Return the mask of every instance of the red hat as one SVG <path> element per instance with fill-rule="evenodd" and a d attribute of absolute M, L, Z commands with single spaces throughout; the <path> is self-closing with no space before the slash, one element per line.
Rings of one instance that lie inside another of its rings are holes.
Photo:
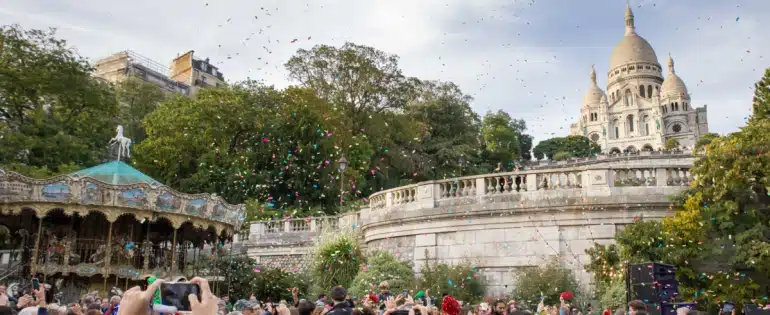
<path fill-rule="evenodd" d="M 368 297 L 369 300 L 376 304 L 379 303 L 379 302 L 376 296 L 370 294 Z"/>
<path fill-rule="evenodd" d="M 574 296 L 572 292 L 571 291 L 567 291 L 562 293 L 561 293 L 560 297 L 565 300 L 568 301 L 572 300 Z"/>
<path fill-rule="evenodd" d="M 442 302 L 442 306 L 441 307 L 442 311 L 449 315 L 459 315 L 459 314 L 461 310 L 459 303 L 457 300 L 450 296 L 445 296 Z"/>

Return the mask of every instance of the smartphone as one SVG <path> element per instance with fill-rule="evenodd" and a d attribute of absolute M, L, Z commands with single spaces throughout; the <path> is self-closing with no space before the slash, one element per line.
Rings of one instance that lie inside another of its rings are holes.
<path fill-rule="evenodd" d="M 176 308 L 178 312 L 192 312 L 188 295 L 195 295 L 199 302 L 200 300 L 200 287 L 196 284 L 185 282 L 173 282 L 169 283 L 162 283 L 160 288 L 161 292 L 161 304 L 174 307 Z"/>
<path fill-rule="evenodd" d="M 34 290 L 39 290 L 40 288 L 40 284 L 38 279 L 37 278 L 33 278 L 32 281 L 32 286 Z"/>
<path fill-rule="evenodd" d="M 731 313 L 733 311 L 734 307 L 734 305 L 729 303 L 725 303 L 723 307 L 723 312 L 726 313 Z"/>
<path fill-rule="evenodd" d="M 403 290 L 402 293 L 402 295 L 405 299 L 408 295 L 408 290 Z"/>

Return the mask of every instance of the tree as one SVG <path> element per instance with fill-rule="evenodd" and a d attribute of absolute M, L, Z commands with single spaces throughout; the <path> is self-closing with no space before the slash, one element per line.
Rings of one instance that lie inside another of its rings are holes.
<path fill-rule="evenodd" d="M 520 137 L 520 142 L 521 160 L 526 161 L 530 161 L 532 158 L 532 152 L 534 137 L 528 134 L 522 134 Z"/>
<path fill-rule="evenodd" d="M 542 141 L 533 149 L 533 153 L 536 159 L 540 160 L 546 157 L 550 160 L 556 160 L 556 154 L 560 152 L 564 152 L 559 158 L 580 157 L 586 157 L 593 156 L 601 152 L 601 147 L 594 142 L 583 136 L 569 136 L 567 137 L 556 137 Z"/>
<path fill-rule="evenodd" d="M 242 299 L 248 299 L 253 294 L 263 300 L 268 298 L 274 301 L 287 300 L 291 297 L 290 288 L 298 288 L 300 295 L 306 295 L 309 284 L 304 278 L 294 273 L 279 269 L 259 266 L 254 260 L 244 255 L 233 254 L 233 256 L 225 255 L 214 257 L 204 257 L 200 260 L 196 276 L 219 277 L 226 280 L 218 283 L 216 295 L 228 295 L 233 302 Z"/>
<path fill-rule="evenodd" d="M 667 151 L 668 150 L 678 149 L 680 145 L 678 139 L 674 138 L 670 138 L 665 142 L 664 147 Z"/>
<path fill-rule="evenodd" d="M 534 310 L 542 297 L 545 301 L 545 305 L 558 305 L 559 299 L 561 293 L 567 291 L 577 292 L 578 287 L 577 282 L 571 270 L 561 266 L 557 259 L 552 259 L 545 264 L 537 267 L 533 267 L 525 268 L 516 276 L 515 283 L 514 297 L 529 307 L 529 309 Z"/>
<path fill-rule="evenodd" d="M 313 260 L 310 270 L 310 275 L 313 285 L 312 290 L 314 294 L 318 294 L 327 293 L 330 288 L 338 285 L 349 288 L 362 266 L 366 265 L 366 259 L 361 250 L 358 237 L 353 234 L 335 232 L 324 234 L 319 242 L 313 250 L 312 255 Z"/>
<path fill-rule="evenodd" d="M 566 160 L 572 157 L 571 153 L 563 151 L 561 151 L 554 154 L 553 160 L 557 161 L 561 161 Z"/>
<path fill-rule="evenodd" d="M 481 132 L 484 148 L 484 159 L 489 165 L 494 165 L 500 162 L 505 163 L 511 162 L 519 159 L 521 155 L 520 140 L 521 135 L 519 131 L 522 127 L 518 125 L 520 122 L 512 119 L 508 113 L 501 110 L 497 112 L 489 112 L 483 117 Z"/>
<path fill-rule="evenodd" d="M 44 168 L 53 173 L 58 173 L 61 165 L 91 166 L 100 162 L 105 154 L 108 141 L 114 135 L 115 125 L 111 119 L 117 115 L 117 104 L 109 86 L 94 79 L 90 74 L 92 69 L 86 60 L 80 56 L 62 40 L 56 38 L 54 30 L 27 30 L 14 25 L 0 28 L 0 105 L 0 164 L 20 163 L 31 168 Z"/>
<path fill-rule="evenodd" d="M 319 97 L 332 103 L 341 105 L 346 107 L 348 112 L 358 118 L 362 118 L 370 114 L 390 109 L 399 109 L 404 107 L 413 95 L 413 81 L 405 77 L 398 66 L 398 57 L 367 46 L 346 43 L 340 48 L 324 45 L 318 45 L 309 50 L 300 49 L 285 65 L 291 79 L 298 81 L 301 86 L 314 90 Z M 354 120 L 359 126 L 367 120 Z"/>
<path fill-rule="evenodd" d="M 437 262 L 434 258 L 426 257 L 428 258 L 425 263 L 421 268 L 420 274 L 421 276 L 418 280 L 418 289 L 429 289 L 432 295 L 438 296 L 449 295 L 459 300 L 473 303 L 481 300 L 485 291 L 485 285 L 479 271 L 475 266 L 468 262 L 455 265 L 449 265 Z"/>
<path fill-rule="evenodd" d="M 711 143 L 714 139 L 719 137 L 719 135 L 715 133 L 706 133 L 700 137 L 696 143 L 695 148 L 696 151 L 702 149 Z"/>
<path fill-rule="evenodd" d="M 414 280 L 414 273 L 411 267 L 407 263 L 399 261 L 395 256 L 388 252 L 376 251 L 369 255 L 367 259 L 367 264 L 356 276 L 353 280 L 349 291 L 350 295 L 360 297 L 367 296 L 372 289 L 377 287 L 380 282 L 387 281 L 392 292 L 399 292 L 402 290 L 407 290 L 412 288 Z"/>
<path fill-rule="evenodd" d="M 115 92 L 120 109 L 119 123 L 123 125 L 125 134 L 132 139 L 133 143 L 140 143 L 146 136 L 146 132 L 142 124 L 142 120 L 160 105 L 168 96 L 156 85 L 131 76 L 125 80 L 120 82 L 115 85 Z"/>
<path fill-rule="evenodd" d="M 755 90 L 753 99 L 752 114 L 752 119 L 770 119 L 770 68 L 765 70 L 764 76 L 755 84 Z"/>
<path fill-rule="evenodd" d="M 480 123 L 479 117 L 470 107 L 471 97 L 462 93 L 458 87 L 452 83 L 425 81 L 419 85 L 418 98 L 411 102 L 406 108 L 407 115 L 413 120 L 422 123 L 426 130 L 421 142 L 420 151 L 429 162 L 431 169 L 427 170 L 428 179 L 438 179 L 459 176 L 463 173 L 473 173 L 473 167 L 477 162 L 477 155 L 480 145 L 478 138 Z"/>
<path fill-rule="evenodd" d="M 584 251 L 590 257 L 590 263 L 584 266 L 585 270 L 593 275 L 595 285 L 599 292 L 602 292 L 612 281 L 617 280 L 624 275 L 620 264 L 621 260 L 620 251 L 616 244 L 605 245 L 594 243 L 594 246 Z"/>

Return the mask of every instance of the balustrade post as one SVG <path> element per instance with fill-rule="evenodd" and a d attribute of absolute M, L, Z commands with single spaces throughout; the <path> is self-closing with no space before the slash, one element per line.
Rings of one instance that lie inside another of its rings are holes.
<path fill-rule="evenodd" d="M 283 225 L 284 232 L 291 232 L 291 221 L 287 220 L 283 222 L 284 227 Z"/>
<path fill-rule="evenodd" d="M 526 183 L 527 191 L 532 192 L 536 191 L 538 190 L 538 186 L 539 184 L 537 180 L 537 174 L 532 173 L 530 174 L 526 174 Z"/>
<path fill-rule="evenodd" d="M 386 198 L 386 208 L 391 208 L 393 204 L 393 196 L 392 192 L 387 192 L 385 196 Z"/>
<path fill-rule="evenodd" d="M 485 177 L 475 178 L 475 195 L 481 197 L 479 196 L 484 196 L 486 193 L 486 188 Z"/>
<path fill-rule="evenodd" d="M 317 226 L 316 218 L 315 220 L 314 218 L 310 220 L 310 231 L 312 232 L 316 232 L 318 227 Z"/>
<path fill-rule="evenodd" d="M 655 168 L 656 186 L 667 186 L 668 176 L 665 168 Z"/>

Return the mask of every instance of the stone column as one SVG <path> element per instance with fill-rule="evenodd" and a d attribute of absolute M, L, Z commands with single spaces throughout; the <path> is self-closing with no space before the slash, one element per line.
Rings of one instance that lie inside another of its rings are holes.
<path fill-rule="evenodd" d="M 108 235 L 105 252 L 104 266 L 103 270 L 103 276 L 106 282 L 107 277 L 109 277 L 110 265 L 112 254 L 112 232 L 114 220 L 110 220 L 108 216 L 109 224 L 108 231 Z"/>
<path fill-rule="evenodd" d="M 177 229 L 175 228 L 173 232 L 172 242 L 171 255 L 171 262 L 169 272 L 169 276 L 172 276 L 174 271 L 175 271 L 176 253 L 177 239 Z"/>

